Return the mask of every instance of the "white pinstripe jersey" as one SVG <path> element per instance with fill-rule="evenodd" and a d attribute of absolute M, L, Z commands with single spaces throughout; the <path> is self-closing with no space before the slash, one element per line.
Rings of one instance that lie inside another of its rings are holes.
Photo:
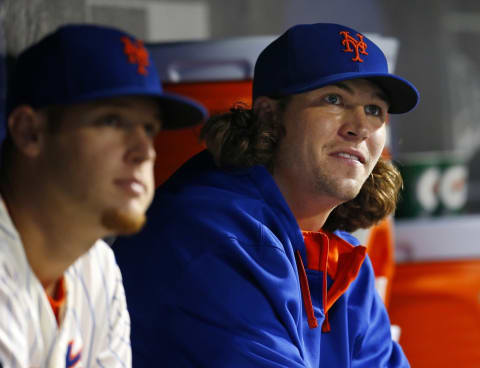
<path fill-rule="evenodd" d="M 102 241 L 97 241 L 94 246 L 65 272 L 66 302 L 60 327 L 59 328 L 44 289 L 28 264 L 20 238 L 6 210 L 4 202 L 0 199 L 0 362 L 4 368 L 13 368 L 42 367 L 48 368 L 79 367 L 131 367 L 130 323 L 121 276 L 112 252 L 108 245 Z"/>

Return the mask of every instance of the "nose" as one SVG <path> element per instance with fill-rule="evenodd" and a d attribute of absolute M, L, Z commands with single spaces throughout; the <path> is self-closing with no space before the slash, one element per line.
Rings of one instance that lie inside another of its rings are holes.
<path fill-rule="evenodd" d="M 134 128 L 129 131 L 127 139 L 128 141 L 128 149 L 126 155 L 126 162 L 136 165 L 140 164 L 146 161 L 152 161 L 155 159 L 156 155 L 153 138 L 148 134 L 143 125 L 137 124 Z"/>
<path fill-rule="evenodd" d="M 362 141 L 367 139 L 371 133 L 373 128 L 372 124 L 370 124 L 369 119 L 365 111 L 363 106 L 357 105 L 349 108 L 346 112 L 344 118 L 344 123 L 340 126 L 339 134 L 345 139 L 349 141 Z"/>

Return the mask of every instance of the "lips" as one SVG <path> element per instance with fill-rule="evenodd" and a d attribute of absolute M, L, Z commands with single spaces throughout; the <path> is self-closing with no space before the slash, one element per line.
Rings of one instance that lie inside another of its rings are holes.
<path fill-rule="evenodd" d="M 141 195 L 145 193 L 146 193 L 147 189 L 146 185 L 141 181 L 134 178 L 125 178 L 123 179 L 119 179 L 115 180 L 115 184 L 127 192 L 133 195 Z"/>
<path fill-rule="evenodd" d="M 366 160 L 364 156 L 359 151 L 350 149 L 346 149 L 348 150 L 340 150 L 335 152 L 330 155 L 337 157 L 338 157 L 349 160 L 357 161 L 362 164 L 366 164 Z"/>

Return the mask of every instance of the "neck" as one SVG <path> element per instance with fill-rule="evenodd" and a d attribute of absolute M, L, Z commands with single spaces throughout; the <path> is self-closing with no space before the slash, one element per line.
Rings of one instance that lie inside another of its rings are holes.
<path fill-rule="evenodd" d="M 14 185 L 9 185 L 9 181 L 3 180 L 0 185 L 0 190 L 13 223 L 19 233 L 27 259 L 34 273 L 46 290 L 50 290 L 71 264 L 92 246 L 100 234 L 96 234 L 85 231 L 88 227 L 82 225 L 80 218 L 75 215 L 75 211 L 58 205 L 49 200 L 42 188 L 38 187 L 34 189 L 22 187 L 23 183 L 31 183 L 35 181 L 16 180 Z"/>
<path fill-rule="evenodd" d="M 297 196 L 294 198 L 287 198 L 287 202 L 296 219 L 299 226 L 302 230 L 309 231 L 319 231 L 324 225 L 327 219 L 334 207 L 321 202 L 312 198 L 300 198 L 301 196 Z"/>
<path fill-rule="evenodd" d="M 296 185 L 294 180 L 285 181 L 280 177 L 276 177 L 273 175 L 275 181 L 295 217 L 300 228 L 305 231 L 319 231 L 324 225 L 328 217 L 335 207 L 340 204 L 330 196 L 324 196 L 317 194 L 319 193 L 314 194 L 304 188 L 301 188 Z"/>

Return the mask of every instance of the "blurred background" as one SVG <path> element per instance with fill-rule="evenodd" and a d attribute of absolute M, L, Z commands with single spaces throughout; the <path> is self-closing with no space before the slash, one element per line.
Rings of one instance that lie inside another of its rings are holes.
<path fill-rule="evenodd" d="M 385 155 L 391 157 L 401 170 L 405 181 L 405 187 L 396 216 L 375 227 L 356 234 L 368 247 L 378 278 L 379 290 L 387 305 L 395 331 L 413 367 L 480 367 L 480 46 L 480 3 L 476 0 L 335 0 L 15 0 L 0 0 L 0 102 L 5 100 L 6 56 L 13 57 L 27 46 L 64 23 L 94 23 L 115 26 L 144 39 L 154 58 L 167 89 L 198 99 L 213 113 L 225 111 L 237 100 L 249 104 L 252 71 L 256 56 L 273 38 L 297 23 L 332 22 L 348 25 L 372 37 L 385 50 L 392 70 L 414 83 L 420 91 L 421 101 L 416 110 L 404 116 L 393 116 L 390 125 L 390 140 Z M 159 153 L 156 168 L 157 185 L 161 183 L 186 159 L 203 148 L 198 139 L 198 127 L 160 134 L 156 144 Z"/>

